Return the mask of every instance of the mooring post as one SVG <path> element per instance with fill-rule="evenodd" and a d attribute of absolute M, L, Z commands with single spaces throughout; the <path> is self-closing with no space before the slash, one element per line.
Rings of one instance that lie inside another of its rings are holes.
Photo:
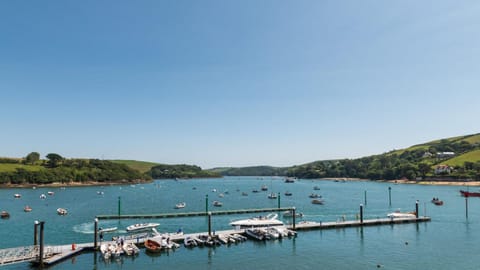
<path fill-rule="evenodd" d="M 419 205 L 418 207 L 419 202 L 420 201 L 416 200 L 415 211 L 416 218 L 420 217 L 419 216 Z"/>
<path fill-rule="evenodd" d="M 206 194 L 205 199 L 205 212 L 208 213 L 208 194 Z"/>
<path fill-rule="evenodd" d="M 280 200 L 281 202 L 280 196 L 280 192 L 278 192 L 278 203 L 277 204 L 279 209 L 281 206 Z"/>
<path fill-rule="evenodd" d="M 360 204 L 360 224 L 364 225 L 363 224 L 363 204 Z"/>
<path fill-rule="evenodd" d="M 38 243 L 38 229 L 39 221 L 35 220 L 34 223 L 34 245 L 35 247 Z"/>
<path fill-rule="evenodd" d="M 39 266 L 42 267 L 43 267 L 44 248 L 44 221 L 40 221 L 40 237 L 39 258 Z"/>
<path fill-rule="evenodd" d="M 120 217 L 121 213 L 121 198 L 122 197 L 118 196 L 118 217 Z"/>
<path fill-rule="evenodd" d="M 211 217 L 212 213 L 210 212 L 208 212 L 208 235 L 211 236 Z"/>
<path fill-rule="evenodd" d="M 389 206 L 391 206 L 391 188 L 389 185 L 388 189 L 389 193 Z"/>
<path fill-rule="evenodd" d="M 367 192 L 365 189 L 364 194 L 364 203 L 366 207 L 367 204 Z"/>
<path fill-rule="evenodd" d="M 468 196 L 465 196 L 465 213 L 467 220 L 468 218 Z"/>
<path fill-rule="evenodd" d="M 294 207 L 292 207 L 292 219 L 293 217 L 292 223 L 292 227 L 294 231 L 296 228 L 296 208 Z"/>
<path fill-rule="evenodd" d="M 94 250 L 97 250 L 98 248 L 97 238 L 98 230 L 98 218 L 95 218 L 94 221 Z"/>

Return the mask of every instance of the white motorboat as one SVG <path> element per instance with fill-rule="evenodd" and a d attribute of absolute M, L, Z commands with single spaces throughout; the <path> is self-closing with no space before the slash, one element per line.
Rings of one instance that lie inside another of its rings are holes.
<path fill-rule="evenodd" d="M 232 226 L 243 228 L 258 227 L 275 226 L 284 225 L 283 222 L 277 219 L 278 215 L 274 213 L 272 213 L 266 216 L 260 216 L 247 219 L 240 220 L 232 222 L 229 224 Z"/>
<path fill-rule="evenodd" d="M 193 237 L 187 236 L 188 237 L 184 238 L 184 246 L 187 247 L 194 247 L 198 245 L 196 241 Z"/>
<path fill-rule="evenodd" d="M 58 215 L 67 215 L 67 213 L 68 213 L 66 209 L 62 208 L 57 208 L 57 210 L 56 210 Z"/>
<path fill-rule="evenodd" d="M 129 256 L 135 255 L 139 254 L 139 249 L 134 243 L 130 242 L 131 243 L 125 243 L 122 248 L 123 248 L 124 253 Z"/>
<path fill-rule="evenodd" d="M 177 203 L 175 206 L 175 209 L 181 209 L 186 207 L 186 202 L 179 202 L 181 203 Z"/>
<path fill-rule="evenodd" d="M 109 247 L 111 245 L 109 244 L 103 244 L 100 246 L 100 250 L 104 259 L 108 260 L 111 256 L 112 254 Z"/>
<path fill-rule="evenodd" d="M 40 197 L 40 199 L 45 199 L 46 197 L 46 195 L 45 194 L 41 194 Z"/>
<path fill-rule="evenodd" d="M 257 240 L 261 241 L 266 240 L 266 234 L 265 230 L 264 230 L 260 228 L 251 228 L 245 230 L 246 235 L 256 240 Z"/>
<path fill-rule="evenodd" d="M 220 207 L 224 204 L 222 202 L 218 201 L 214 201 L 213 204 L 213 206 L 218 207 Z"/>
<path fill-rule="evenodd" d="M 387 214 L 387 217 L 392 219 L 395 218 L 415 218 L 416 216 L 416 214 L 412 212 L 404 212 L 397 211 Z"/>
<path fill-rule="evenodd" d="M 283 213 L 283 217 L 293 217 L 293 211 L 289 210 L 288 210 L 284 212 Z M 303 213 L 301 212 L 297 212 L 296 210 L 295 215 L 295 217 L 303 217 Z"/>
<path fill-rule="evenodd" d="M 99 233 L 104 233 L 116 231 L 119 228 L 115 227 L 103 228 L 100 227 L 98 230 Z"/>
<path fill-rule="evenodd" d="M 160 225 L 159 223 L 139 223 L 131 225 L 125 228 L 129 232 L 139 231 L 148 230 L 156 227 Z"/>

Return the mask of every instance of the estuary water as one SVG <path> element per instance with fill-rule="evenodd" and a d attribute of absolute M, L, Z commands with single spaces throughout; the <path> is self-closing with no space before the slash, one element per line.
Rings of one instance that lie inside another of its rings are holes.
<path fill-rule="evenodd" d="M 305 216 L 297 221 L 330 221 L 351 220 L 357 218 L 360 204 L 364 204 L 364 219 L 383 217 L 394 210 L 413 211 L 418 199 L 420 215 L 430 216 L 433 221 L 416 224 L 406 224 L 299 232 L 297 238 L 278 241 L 256 242 L 252 241 L 213 248 L 180 249 L 155 256 L 147 255 L 143 249 L 135 259 L 125 257 L 119 260 L 105 261 L 96 253 L 84 253 L 55 265 L 51 269 L 252 269 L 470 269 L 478 269 L 480 247 L 480 198 L 468 198 L 468 218 L 466 217 L 465 200 L 458 191 L 464 187 L 454 186 L 399 185 L 369 181 L 298 180 L 294 183 L 285 183 L 282 177 L 227 177 L 219 179 L 168 180 L 156 180 L 152 183 L 135 185 L 55 188 L 0 189 L 0 210 L 7 210 L 11 215 L 10 219 L 0 219 L 0 249 L 32 245 L 34 220 L 45 221 L 45 245 L 93 242 L 94 219 L 96 215 L 109 214 L 132 214 L 205 211 L 207 206 L 210 211 L 232 209 L 263 208 L 295 206 Z M 159 222 L 159 232 L 175 232 L 180 228 L 187 233 L 208 231 L 208 221 L 206 217 L 99 221 L 99 227 L 118 227 L 120 231 L 110 234 L 105 234 L 105 238 L 125 233 L 125 226 L 142 222 Z M 234 220 L 250 217 L 255 214 L 212 216 L 213 230 L 230 229 L 228 223 Z M 323 196 L 325 205 L 313 205 L 309 196 L 313 192 Z M 30 269 L 28 262 L 0 267 L 4 269 Z M 435 196 L 444 201 L 444 206 L 435 206 L 429 201 Z M 55 212 L 58 207 L 66 208 L 69 214 L 61 217 Z M 270 192 L 280 193 L 280 201 L 266 198 Z M 184 209 L 173 209 L 177 202 L 187 202 Z M 223 206 L 217 209 L 211 205 L 214 200 L 222 201 Z M 30 205 L 34 211 L 27 213 L 23 211 L 24 205 Z M 55 195 L 46 195 L 46 199 L 40 199 L 41 194 L 46 194 L 51 190 Z M 269 191 L 260 191 L 261 185 L 266 185 Z M 293 196 L 284 196 L 285 191 L 290 191 Z M 21 194 L 21 198 L 13 198 L 16 193 Z M 313 190 L 316 185 L 321 190 Z M 283 219 L 286 224 L 291 219 Z M 253 193 L 254 188 L 261 192 Z"/>

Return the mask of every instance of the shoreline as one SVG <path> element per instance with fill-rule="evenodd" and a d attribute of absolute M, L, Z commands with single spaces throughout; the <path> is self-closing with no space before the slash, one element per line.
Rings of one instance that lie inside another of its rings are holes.
<path fill-rule="evenodd" d="M 444 181 L 422 180 L 421 181 L 411 180 L 400 179 L 394 180 L 375 180 L 356 178 L 319 178 L 322 180 L 345 181 L 371 181 L 388 183 L 397 184 L 411 184 L 426 185 L 449 186 L 480 186 L 480 181 Z"/>
<path fill-rule="evenodd" d="M 152 182 L 154 180 L 137 180 L 130 182 L 106 182 L 90 181 L 81 183 L 79 182 L 69 182 L 67 183 L 55 182 L 47 184 L 12 184 L 0 185 L 0 189 L 19 188 L 34 188 L 51 187 L 55 188 L 68 187 L 79 187 L 100 186 L 104 186 L 125 185 L 140 184 Z"/>

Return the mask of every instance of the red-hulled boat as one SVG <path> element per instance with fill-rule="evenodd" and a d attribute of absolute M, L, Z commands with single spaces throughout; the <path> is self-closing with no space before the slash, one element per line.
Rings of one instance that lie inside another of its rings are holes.
<path fill-rule="evenodd" d="M 144 243 L 145 247 L 147 252 L 157 253 L 161 251 L 162 249 L 161 244 L 154 240 L 150 239 L 146 239 L 146 241 Z"/>
<path fill-rule="evenodd" d="M 480 192 L 472 192 L 461 190 L 460 191 L 461 195 L 464 197 L 480 197 Z"/>

